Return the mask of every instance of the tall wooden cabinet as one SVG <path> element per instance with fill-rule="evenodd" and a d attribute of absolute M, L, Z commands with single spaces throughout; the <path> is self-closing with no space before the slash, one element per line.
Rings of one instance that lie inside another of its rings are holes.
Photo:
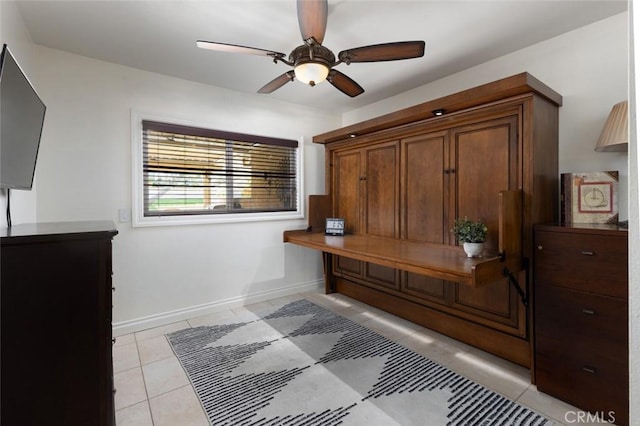
<path fill-rule="evenodd" d="M 331 288 L 526 366 L 531 366 L 530 325 L 527 297 L 531 272 L 527 267 L 531 254 L 532 224 L 556 220 L 558 208 L 558 111 L 562 97 L 528 74 L 525 73 L 314 137 L 314 142 L 326 144 L 326 176 L 332 215 L 345 218 L 347 232 L 446 246 L 457 245 L 450 231 L 457 217 L 466 217 L 483 220 L 489 228 L 487 250 L 498 250 L 500 237 L 498 227 L 500 214 L 498 196 L 501 191 L 520 191 L 518 226 L 517 232 L 523 261 L 518 270 L 510 271 L 518 284 L 505 277 L 478 287 L 459 283 L 451 280 L 388 267 L 343 256 L 334 256 L 330 273 Z M 434 109 L 443 109 L 447 112 L 440 117 L 432 114 Z"/>
<path fill-rule="evenodd" d="M 112 286 L 111 243 L 117 232 L 112 222 L 68 222 L 18 225 L 1 230 L 0 271 L 1 325 L 1 402 L 0 421 L 2 425 L 44 425 L 111 426 L 115 425 L 112 363 L 111 320 Z"/>

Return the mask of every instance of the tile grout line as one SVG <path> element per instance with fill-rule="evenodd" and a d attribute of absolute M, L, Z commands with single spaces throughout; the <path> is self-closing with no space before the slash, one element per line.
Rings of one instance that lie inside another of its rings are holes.
<path fill-rule="evenodd" d="M 137 336 L 134 335 L 136 342 L 136 348 L 140 364 L 141 372 L 142 375 L 146 398 L 145 401 L 149 414 L 149 416 L 151 419 L 152 426 L 156 424 L 155 423 L 153 416 L 153 412 L 151 411 L 149 395 L 148 393 L 146 380 L 145 376 L 141 357 L 140 352 L 139 342 L 138 341 Z"/>

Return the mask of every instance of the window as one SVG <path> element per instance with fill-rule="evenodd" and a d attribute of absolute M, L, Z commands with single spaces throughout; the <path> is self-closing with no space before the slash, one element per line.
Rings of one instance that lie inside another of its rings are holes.
<path fill-rule="evenodd" d="M 206 217 L 214 221 L 217 217 L 235 221 L 241 216 L 265 218 L 299 217 L 298 170 L 298 141 L 227 132 L 147 120 L 142 120 L 141 148 L 141 175 L 138 180 L 139 208 L 143 212 L 138 217 L 140 223 L 155 218 L 186 218 Z"/>

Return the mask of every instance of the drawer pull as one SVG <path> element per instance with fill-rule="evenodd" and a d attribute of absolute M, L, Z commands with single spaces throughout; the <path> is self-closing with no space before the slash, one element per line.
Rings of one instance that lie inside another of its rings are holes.
<path fill-rule="evenodd" d="M 537 248 L 538 250 L 542 250 L 543 248 L 543 246 L 542 245 L 538 245 Z"/>
<path fill-rule="evenodd" d="M 583 255 L 590 256 L 594 256 L 595 254 L 595 252 L 591 251 L 581 251 L 580 253 Z"/>
<path fill-rule="evenodd" d="M 587 366 L 583 366 L 582 370 L 585 372 L 592 374 L 596 374 L 597 373 L 597 369 L 595 367 Z"/>
<path fill-rule="evenodd" d="M 584 308 L 583 307 L 582 312 L 585 314 L 590 315 L 594 315 L 596 314 L 595 310 Z"/>
<path fill-rule="evenodd" d="M 112 338 L 112 344 L 113 346 L 116 342 L 116 338 L 114 338 L 116 337 Z"/>

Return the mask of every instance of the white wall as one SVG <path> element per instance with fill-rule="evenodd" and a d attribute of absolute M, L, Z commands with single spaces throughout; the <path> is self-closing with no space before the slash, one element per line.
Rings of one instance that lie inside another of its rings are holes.
<path fill-rule="evenodd" d="M 628 153 L 597 153 L 594 148 L 608 114 L 614 104 L 628 98 L 628 13 L 623 13 L 447 77 L 414 90 L 344 114 L 343 125 L 351 124 L 473 87 L 522 72 L 528 72 L 563 96 L 563 105 L 560 109 L 559 150 L 559 172 L 578 172 L 616 170 L 620 171 L 619 202 L 620 219 L 628 218 Z"/>
<path fill-rule="evenodd" d="M 30 36 L 27 31 L 19 11 L 15 2 L 0 1 L 0 48 L 3 43 L 7 44 L 14 57 L 37 90 L 39 86 L 38 82 L 34 75 L 33 56 L 33 45 Z M 12 224 L 29 223 L 36 221 L 36 198 L 38 174 L 36 173 L 32 191 L 16 190 L 11 191 Z M 1 210 L 0 226 L 7 226 L 6 217 L 4 213 L 7 200 L 5 190 L 0 190 L 0 212 Z"/>
<path fill-rule="evenodd" d="M 48 123 L 43 138 L 38 166 L 38 191 L 37 218 L 39 222 L 107 219 L 116 222 L 120 234 L 114 239 L 114 321 L 116 334 L 193 316 L 237 304 L 249 297 L 250 301 L 318 286 L 322 276 L 319 252 L 283 244 L 282 232 L 287 229 L 305 228 L 306 220 L 142 228 L 132 228 L 130 223 L 118 223 L 118 209 L 131 209 L 131 109 L 188 121 L 222 130 L 294 139 L 305 138 L 305 194 L 324 193 L 324 162 L 323 147 L 309 143 L 314 134 L 339 126 L 339 116 L 300 106 L 274 101 L 264 96 L 243 94 L 95 60 L 40 46 L 35 48 L 42 96 L 48 107 Z"/>

